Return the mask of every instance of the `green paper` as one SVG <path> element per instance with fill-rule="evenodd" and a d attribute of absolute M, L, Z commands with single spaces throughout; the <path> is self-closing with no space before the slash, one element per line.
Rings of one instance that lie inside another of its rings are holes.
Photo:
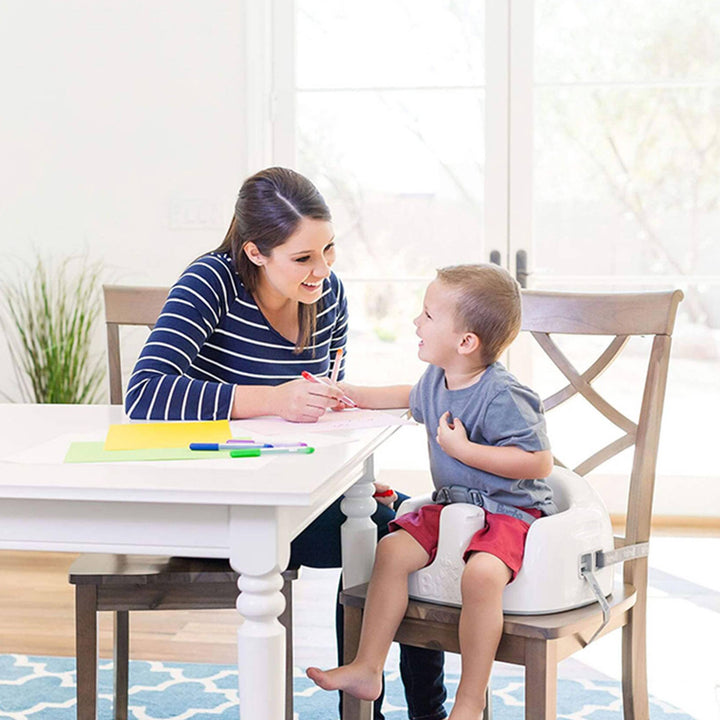
<path fill-rule="evenodd" d="M 63 462 L 71 463 L 116 462 L 139 461 L 156 461 L 202 459 L 212 459 L 229 458 L 228 452 L 218 451 L 193 451 L 188 448 L 170 448 L 119 450 L 105 450 L 103 441 L 98 442 L 72 442 Z"/>

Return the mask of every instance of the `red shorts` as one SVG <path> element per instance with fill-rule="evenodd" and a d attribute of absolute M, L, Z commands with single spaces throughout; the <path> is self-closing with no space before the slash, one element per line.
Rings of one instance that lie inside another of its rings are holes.
<path fill-rule="evenodd" d="M 522 520 L 503 514 L 485 511 L 485 526 L 472 536 L 463 556 L 465 563 L 472 552 L 486 552 L 497 557 L 508 566 L 514 579 L 522 564 L 527 533 L 530 525 Z M 434 560 L 437 550 L 440 514 L 444 506 L 439 504 L 424 505 L 416 512 L 407 513 L 389 523 L 390 531 L 402 529 L 409 533 L 423 548 L 430 556 L 428 565 Z M 543 513 L 537 509 L 521 508 L 535 517 L 542 517 Z"/>

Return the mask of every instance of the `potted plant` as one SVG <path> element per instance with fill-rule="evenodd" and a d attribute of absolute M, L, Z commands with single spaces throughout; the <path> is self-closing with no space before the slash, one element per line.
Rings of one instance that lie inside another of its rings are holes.
<path fill-rule="evenodd" d="M 4 279 L 0 288 L 0 298 L 2 302 L 2 323 L 23 402 L 40 403 L 91 403 L 97 401 L 104 375 L 102 356 L 94 358 L 91 348 L 94 328 L 101 308 L 100 289 L 101 265 L 90 261 L 86 256 L 70 257 L 57 262 L 46 262 L 38 255 L 33 265 Z"/>

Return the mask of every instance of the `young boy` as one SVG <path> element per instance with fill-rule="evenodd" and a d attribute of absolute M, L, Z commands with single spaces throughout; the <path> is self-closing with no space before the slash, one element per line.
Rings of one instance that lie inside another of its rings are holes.
<path fill-rule="evenodd" d="M 462 674 L 449 720 L 480 720 L 484 709 L 486 689 L 503 626 L 502 591 L 520 569 L 529 522 L 556 511 L 550 488 L 543 479 L 551 472 L 552 464 L 540 397 L 521 384 L 496 361 L 520 331 L 521 299 L 518 285 L 506 271 L 496 265 L 466 265 L 441 269 L 426 290 L 422 312 L 414 321 L 420 339 L 418 356 L 430 364 L 416 386 L 360 387 L 342 383 L 343 390 L 362 408 L 410 407 L 413 417 L 427 426 L 430 463 L 437 501 L 442 501 L 446 485 L 477 489 L 487 502 L 485 527 L 473 536 L 465 552 L 459 633 L 462 658 Z M 344 690 L 361 699 L 371 700 L 379 697 L 384 661 L 408 603 L 407 576 L 430 563 L 435 556 L 441 504 L 432 504 L 398 518 L 391 526 L 392 532 L 380 541 L 368 590 L 358 654 L 351 664 L 327 671 L 308 667 L 307 675 L 325 690 Z"/>

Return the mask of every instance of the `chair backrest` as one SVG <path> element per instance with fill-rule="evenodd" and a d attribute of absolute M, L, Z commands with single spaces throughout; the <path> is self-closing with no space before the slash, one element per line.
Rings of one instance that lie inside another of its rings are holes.
<path fill-rule="evenodd" d="M 628 494 L 625 538 L 616 538 L 616 546 L 647 542 L 649 538 L 658 445 L 670 352 L 671 338 L 678 306 L 684 293 L 677 291 L 641 293 L 585 294 L 537 291 L 523 291 L 523 330 L 529 331 L 543 350 L 568 381 L 567 385 L 543 401 L 547 412 L 576 395 L 581 395 L 595 408 L 624 432 L 622 436 L 599 450 L 572 469 L 583 476 L 623 450 L 635 446 Z M 632 335 L 653 336 L 638 421 L 634 422 L 619 411 L 597 392 L 592 384 L 619 355 Z M 591 366 L 583 372 L 578 372 L 551 337 L 555 334 L 612 336 L 612 340 Z M 624 564 L 625 581 L 643 587 L 647 576 L 647 559 Z"/>
<path fill-rule="evenodd" d="M 169 292 L 168 287 L 155 287 L 103 285 L 107 339 L 110 397 L 111 404 L 123 404 L 122 374 L 120 352 L 119 329 L 120 325 L 153 327 L 161 311 Z"/>

